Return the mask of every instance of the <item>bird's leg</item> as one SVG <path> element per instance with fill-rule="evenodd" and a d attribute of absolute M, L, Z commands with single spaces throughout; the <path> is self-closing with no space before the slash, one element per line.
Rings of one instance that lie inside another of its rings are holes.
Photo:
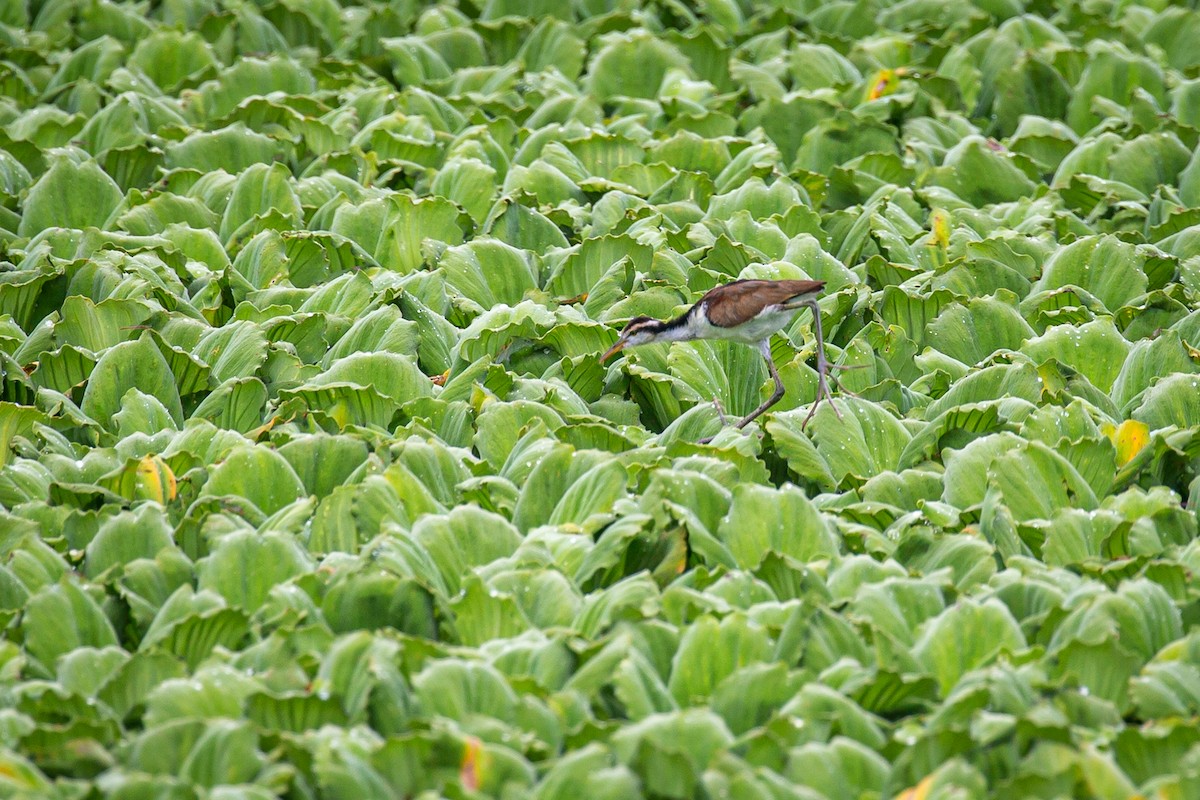
<path fill-rule="evenodd" d="M 827 375 L 831 367 L 825 355 L 821 325 L 820 310 L 815 298 L 811 298 L 803 303 L 813 311 L 814 331 L 817 348 L 817 358 L 818 390 L 817 395 L 801 427 L 803 431 L 808 422 L 814 415 L 822 399 L 827 400 L 840 420 L 842 416 L 834 403 L 827 382 Z"/>
<path fill-rule="evenodd" d="M 775 389 L 771 396 L 756 409 L 737 423 L 734 427 L 741 429 L 762 414 L 781 399 L 785 392 L 784 386 L 772 359 L 768 340 L 764 340 L 759 343 L 759 349 L 765 360 L 775 385 Z"/>

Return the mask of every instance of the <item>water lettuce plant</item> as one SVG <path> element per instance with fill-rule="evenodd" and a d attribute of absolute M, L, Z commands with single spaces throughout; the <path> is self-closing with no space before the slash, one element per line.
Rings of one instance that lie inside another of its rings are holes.
<path fill-rule="evenodd" d="M 20 0 L 0 5 L 0 797 L 29 798 L 769 798 L 1186 798 L 1200 796 L 1200 107 L 1200 11 L 1159 2 L 705 0 L 388 2 Z M 712 287 L 737 278 L 825 280 L 820 317 L 838 373 L 838 399 L 801 428 L 817 383 L 807 311 L 771 342 L 786 397 L 743 433 L 721 423 L 755 408 L 773 387 L 754 349 L 710 341 L 641 348 L 598 363 L 631 316 L 670 317 Z"/>

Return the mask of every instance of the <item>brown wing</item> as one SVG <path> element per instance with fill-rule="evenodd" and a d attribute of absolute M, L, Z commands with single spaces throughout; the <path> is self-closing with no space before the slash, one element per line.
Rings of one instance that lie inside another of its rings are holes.
<path fill-rule="evenodd" d="M 706 304 L 708 318 L 712 324 L 721 327 L 732 327 L 754 317 L 765 307 L 782 303 L 799 296 L 813 294 L 820 291 L 825 285 L 825 281 L 803 280 L 738 280 L 715 288 L 705 294 L 699 302 Z"/>

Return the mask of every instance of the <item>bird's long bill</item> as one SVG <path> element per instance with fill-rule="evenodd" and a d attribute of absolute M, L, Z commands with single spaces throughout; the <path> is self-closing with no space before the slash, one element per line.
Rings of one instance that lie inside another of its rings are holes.
<path fill-rule="evenodd" d="M 599 363 L 602 363 L 615 354 L 625 348 L 628 340 L 621 339 L 608 350 L 599 358 Z"/>

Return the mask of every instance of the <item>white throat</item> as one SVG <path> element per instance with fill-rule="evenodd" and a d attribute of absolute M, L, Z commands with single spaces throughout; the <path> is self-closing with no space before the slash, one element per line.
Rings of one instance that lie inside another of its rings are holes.
<path fill-rule="evenodd" d="M 688 341 L 699 338 L 703 335 L 703 331 L 698 323 L 698 319 L 702 320 L 702 315 L 693 315 L 688 318 L 687 324 L 671 328 L 666 329 L 657 337 L 657 341 L 663 342 Z"/>

